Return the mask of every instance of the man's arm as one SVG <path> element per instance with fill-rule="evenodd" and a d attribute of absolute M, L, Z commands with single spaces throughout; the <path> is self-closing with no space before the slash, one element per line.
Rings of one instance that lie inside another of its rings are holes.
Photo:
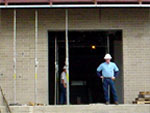
<path fill-rule="evenodd" d="M 114 74 L 115 79 L 117 76 L 118 78 L 119 72 L 119 71 L 115 71 Z"/>
<path fill-rule="evenodd" d="M 114 76 L 115 78 L 118 77 L 119 73 L 119 69 L 115 63 L 114 66 Z"/>
<path fill-rule="evenodd" d="M 102 71 L 98 72 L 97 70 L 97 76 L 100 77 L 102 76 Z"/>
<path fill-rule="evenodd" d="M 63 78 L 62 80 L 61 80 L 64 87 L 65 88 L 66 88 L 66 84 Z"/>
<path fill-rule="evenodd" d="M 64 88 L 66 88 L 65 77 L 66 76 L 65 73 L 62 73 L 61 76 L 61 83 L 63 84 Z"/>
<path fill-rule="evenodd" d="M 97 75 L 100 77 L 102 77 L 102 65 L 99 65 L 98 69 L 97 67 Z"/>

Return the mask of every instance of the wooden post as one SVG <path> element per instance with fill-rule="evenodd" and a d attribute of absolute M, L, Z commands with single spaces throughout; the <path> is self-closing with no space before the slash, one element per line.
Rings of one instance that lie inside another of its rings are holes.
<path fill-rule="evenodd" d="M 142 0 L 138 0 L 139 4 L 142 4 Z"/>
<path fill-rule="evenodd" d="M 53 4 L 52 0 L 49 0 L 49 5 L 52 5 Z"/>
<path fill-rule="evenodd" d="M 97 0 L 94 0 L 94 4 L 96 5 L 97 4 Z"/>

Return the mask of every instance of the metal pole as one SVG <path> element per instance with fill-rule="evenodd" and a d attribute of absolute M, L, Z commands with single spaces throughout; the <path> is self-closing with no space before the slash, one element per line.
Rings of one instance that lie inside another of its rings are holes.
<path fill-rule="evenodd" d="M 16 103 L 16 23 L 17 25 L 16 20 L 16 9 L 14 9 L 14 26 L 13 30 L 14 34 L 12 35 L 14 35 L 13 44 L 13 59 L 14 63 L 13 67 L 14 71 L 13 79 L 14 83 L 14 103 Z"/>
<path fill-rule="evenodd" d="M 56 56 L 57 49 L 56 51 L 57 45 L 56 46 L 57 42 L 56 43 L 57 40 L 55 36 L 55 89 L 54 102 L 55 106 L 56 104 L 56 100 L 57 102 L 56 97 L 57 93 L 56 95 L 57 92 L 56 87 L 57 89 L 56 83 L 56 79 L 57 69 L 56 65 L 57 67 L 57 65 L 56 61 L 57 63 L 56 59 L 57 55 Z"/>
<path fill-rule="evenodd" d="M 54 99 L 55 97 L 54 102 L 55 106 L 57 103 L 57 70 L 58 72 L 57 67 L 58 67 L 57 64 L 57 39 L 56 38 L 58 37 L 55 37 L 55 93 L 54 97 L 55 95 Z"/>
<path fill-rule="evenodd" d="M 107 53 L 110 53 L 110 44 L 109 33 L 107 35 Z M 108 96 L 110 99 L 110 86 L 108 86 Z"/>
<path fill-rule="evenodd" d="M 96 4 L 89 5 L 91 4 L 87 5 L 76 4 L 72 5 L 70 4 L 66 4 L 64 5 L 6 5 L 8 6 L 4 5 L 1 5 L 0 8 L 132 8 L 130 7 L 135 8 L 146 8 L 150 7 L 150 4 L 100 4 L 94 5 Z"/>
<path fill-rule="evenodd" d="M 37 102 L 37 78 L 38 64 L 37 54 L 38 44 L 38 12 L 39 11 L 35 10 L 35 79 L 34 86 L 35 100 L 34 98 L 35 102 L 36 104 Z"/>
<path fill-rule="evenodd" d="M 109 33 L 107 36 L 107 53 L 110 53 L 110 44 Z"/>
<path fill-rule="evenodd" d="M 67 69 L 66 75 L 67 77 L 67 86 L 66 90 L 67 94 L 67 105 L 71 104 L 70 103 L 70 98 L 69 85 L 69 48 L 68 35 L 68 9 L 66 9 L 65 12 L 65 34 L 66 48 L 66 63 L 65 61 Z"/>

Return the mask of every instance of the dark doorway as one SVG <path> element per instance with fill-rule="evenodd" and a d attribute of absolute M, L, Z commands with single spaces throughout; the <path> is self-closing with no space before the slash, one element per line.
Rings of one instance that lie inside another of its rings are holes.
<path fill-rule="evenodd" d="M 119 50 L 121 53 L 122 55 L 122 49 L 118 50 L 118 48 L 122 48 L 122 33 L 121 29 L 116 31 L 69 31 L 69 49 L 70 79 L 70 100 L 71 104 L 81 104 L 98 103 L 102 103 L 104 102 L 104 98 L 102 85 L 102 81 L 96 74 L 96 70 L 100 63 L 104 62 L 103 58 L 106 53 L 108 53 L 108 42 L 109 44 L 109 50 L 110 54 L 114 57 L 117 56 L 118 52 L 115 52 Z M 62 69 L 65 64 L 65 32 L 63 31 L 50 31 L 48 32 L 49 54 L 49 104 L 54 104 L 55 98 L 55 70 L 56 58 L 57 58 L 58 66 L 58 70 L 59 76 L 60 76 Z M 122 56 L 119 57 L 121 57 L 118 62 L 120 63 L 121 69 L 122 67 Z M 57 53 L 58 58 L 56 56 L 56 38 L 57 40 L 57 49 L 58 55 Z M 117 41 L 120 45 L 121 46 L 117 47 L 114 45 Z M 120 85 L 119 89 L 123 85 L 119 82 L 117 83 Z M 59 95 L 57 99 L 57 104 L 59 104 Z M 119 78 L 122 80 L 123 77 Z M 59 80 L 58 78 L 58 82 L 59 84 Z M 122 92 L 121 94 L 118 95 L 122 95 Z M 108 40 L 109 37 L 109 42 Z"/>

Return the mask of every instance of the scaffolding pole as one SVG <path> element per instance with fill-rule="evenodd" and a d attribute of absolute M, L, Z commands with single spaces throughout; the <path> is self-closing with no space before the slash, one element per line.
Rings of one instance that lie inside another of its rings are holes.
<path fill-rule="evenodd" d="M 13 29 L 13 33 L 14 31 L 13 36 L 13 59 L 14 63 L 13 67 L 14 71 L 13 78 L 14 84 L 13 82 L 14 86 L 14 103 L 16 103 L 16 23 L 17 25 L 16 20 L 16 9 L 14 9 L 14 19 L 13 19 L 14 21 L 13 25 L 14 23 L 13 27 L 14 25 Z"/>
<path fill-rule="evenodd" d="M 110 53 L 110 44 L 109 33 L 107 36 L 107 53 Z"/>
<path fill-rule="evenodd" d="M 55 106 L 57 103 L 57 76 L 56 78 L 57 74 L 57 57 L 56 59 L 57 55 L 57 49 L 56 51 L 57 47 L 57 40 L 55 36 L 55 89 L 54 102 Z"/>
<path fill-rule="evenodd" d="M 37 56 L 38 42 L 38 12 L 39 11 L 35 10 L 35 71 L 34 84 L 34 100 L 36 104 L 37 102 L 37 78 L 38 74 L 37 76 L 38 66 L 38 61 Z"/>
<path fill-rule="evenodd" d="M 66 97 L 67 95 L 67 105 L 71 104 L 70 103 L 70 98 L 69 85 L 69 48 L 68 35 L 68 9 L 66 9 L 65 12 L 65 35 L 66 49 L 66 62 L 65 62 L 67 69 L 66 75 L 67 77 L 67 86 L 66 90 L 67 94 Z"/>
<path fill-rule="evenodd" d="M 110 42 L 109 33 L 108 31 L 107 38 L 107 53 L 111 54 L 110 53 Z M 108 86 L 108 96 L 110 99 L 110 86 Z"/>
<path fill-rule="evenodd" d="M 55 97 L 54 102 L 55 106 L 57 104 L 59 99 L 58 98 L 59 92 L 58 89 L 59 91 L 58 86 L 58 78 L 59 74 L 58 76 L 59 72 L 58 74 L 59 69 L 57 68 L 59 68 L 58 65 L 58 48 L 57 41 L 57 37 L 55 37 L 55 93 L 54 97 L 55 95 L 54 99 Z"/>

